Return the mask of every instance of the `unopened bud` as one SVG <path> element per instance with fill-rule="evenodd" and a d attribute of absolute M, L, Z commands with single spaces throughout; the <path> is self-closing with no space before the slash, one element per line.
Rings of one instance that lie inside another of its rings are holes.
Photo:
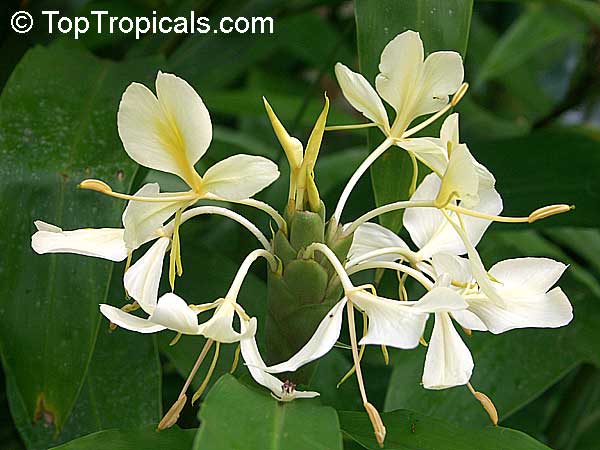
<path fill-rule="evenodd" d="M 79 188 L 84 189 L 97 191 L 103 193 L 111 193 L 112 191 L 111 187 L 103 181 L 95 179 L 88 179 L 81 182 L 78 186 Z"/>
<path fill-rule="evenodd" d="M 540 208 L 534 211 L 529 215 L 528 220 L 529 223 L 532 223 L 538 220 L 553 216 L 554 215 L 564 213 L 569 211 L 575 209 L 575 205 L 558 204 L 556 205 L 551 205 Z"/>

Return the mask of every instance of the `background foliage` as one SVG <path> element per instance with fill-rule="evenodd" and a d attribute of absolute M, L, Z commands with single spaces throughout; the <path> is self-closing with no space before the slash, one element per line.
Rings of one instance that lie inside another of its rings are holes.
<path fill-rule="evenodd" d="M 0 230 L 0 349 L 4 381 L 0 394 L 0 449 L 202 449 L 257 448 L 306 449 L 377 448 L 352 379 L 336 390 L 335 383 L 351 365 L 349 351 L 336 349 L 320 362 L 312 386 L 323 393 L 320 399 L 280 405 L 263 390 L 250 384 L 244 367 L 228 376 L 234 346 L 224 346 L 216 376 L 199 409 L 187 407 L 177 428 L 156 435 L 153 425 L 172 403 L 201 346 L 202 338 L 185 337 L 172 348 L 168 332 L 151 338 L 120 330 L 110 333 L 96 306 L 103 301 L 120 306 L 124 299 L 120 280 L 124 266 L 71 255 L 36 256 L 29 247 L 35 218 L 70 228 L 118 225 L 123 204 L 74 188 L 81 178 L 100 177 L 122 191 L 134 191 L 146 178 L 160 181 L 166 189 L 177 187 L 172 179 L 137 167 L 124 154 L 115 129 L 119 96 L 132 80 L 150 84 L 159 68 L 187 79 L 201 93 L 211 113 L 215 129 L 214 145 L 200 164 L 209 164 L 237 152 L 260 154 L 286 164 L 264 113 L 261 98 L 266 96 L 290 131 L 304 140 L 321 106 L 323 90 L 332 98 L 330 124 L 359 121 L 339 93 L 333 74 L 334 63 L 340 60 L 373 80 L 381 48 L 396 34 L 410 28 L 420 31 L 428 52 L 450 48 L 462 52 L 471 89 L 459 106 L 462 136 L 478 159 L 496 175 L 508 214 L 522 214 L 546 203 L 575 203 L 575 212 L 521 228 L 495 224 L 479 247 L 487 263 L 518 255 L 550 256 L 572 265 L 560 283 L 574 304 L 575 318 L 570 326 L 557 330 L 515 330 L 496 337 L 476 333 L 467 341 L 477 363 L 472 383 L 495 400 L 502 428 L 489 428 L 487 416 L 465 388 L 428 392 L 419 386 L 424 351 L 391 352 L 391 365 L 385 367 L 377 350 L 367 351 L 365 369 L 371 399 L 384 413 L 389 434 L 386 449 L 530 449 L 593 450 L 600 440 L 600 232 L 598 226 L 600 199 L 600 4 L 586 0 L 518 1 L 418 0 L 220 0 L 91 0 L 4 1 L 0 9 Z M 9 18 L 15 9 L 29 9 L 41 23 L 40 10 L 57 9 L 68 15 L 81 15 L 98 8 L 120 15 L 179 15 L 193 10 L 206 17 L 275 16 L 275 35 L 146 36 L 137 42 L 131 35 L 87 35 L 77 43 L 71 36 L 49 35 L 41 28 L 25 36 L 10 31 Z M 225 219 L 202 217 L 182 228 L 186 272 L 178 285 L 181 296 L 198 304 L 222 295 L 243 256 L 255 246 L 250 236 Z M 361 132 L 327 134 L 316 171 L 318 187 L 330 209 L 345 181 L 379 137 Z M 345 216 L 349 220 L 374 205 L 405 197 L 409 179 L 404 153 L 396 152 L 381 159 L 355 192 Z M 265 274 L 258 269 L 244 285 L 241 301 L 251 315 L 265 316 Z M 259 197 L 281 209 L 286 195 L 286 175 Z M 249 209 L 243 212 L 268 228 L 265 218 Z M 386 225 L 400 229 L 400 216 L 388 215 Z"/>

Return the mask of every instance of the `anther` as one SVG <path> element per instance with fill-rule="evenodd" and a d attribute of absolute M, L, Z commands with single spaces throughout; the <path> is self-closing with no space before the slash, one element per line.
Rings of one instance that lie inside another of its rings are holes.
<path fill-rule="evenodd" d="M 559 204 L 555 205 L 551 205 L 540 208 L 534 211 L 529 215 L 528 220 L 529 223 L 532 223 L 538 220 L 553 216 L 554 215 L 564 213 L 575 209 L 574 205 Z"/>

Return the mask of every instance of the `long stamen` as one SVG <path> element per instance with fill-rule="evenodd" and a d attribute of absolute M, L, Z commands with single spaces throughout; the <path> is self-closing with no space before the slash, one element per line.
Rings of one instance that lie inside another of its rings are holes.
<path fill-rule="evenodd" d="M 429 125 L 434 122 L 440 117 L 444 115 L 449 110 L 457 105 L 463 97 L 468 89 L 469 85 L 466 82 L 462 84 L 454 95 L 451 101 L 446 106 L 436 113 L 424 121 L 420 123 L 414 127 L 406 131 L 402 134 L 401 138 L 406 138 L 411 136 L 420 131 Z"/>
<path fill-rule="evenodd" d="M 377 261 L 373 262 L 367 262 L 347 269 L 348 276 L 354 274 L 360 271 L 381 268 L 394 270 L 406 273 L 417 281 L 428 290 L 433 289 L 434 284 L 419 271 L 405 265 L 388 261 Z"/>
<path fill-rule="evenodd" d="M 344 125 L 337 125 L 329 126 L 325 127 L 325 131 L 339 131 L 343 130 L 362 129 L 366 128 L 375 127 L 379 125 L 371 121 L 371 123 L 356 124 Z"/>
<path fill-rule="evenodd" d="M 110 186 L 101 180 L 92 179 L 88 179 L 81 182 L 78 186 L 79 188 L 83 189 L 96 191 L 109 196 L 121 199 L 145 202 L 161 203 L 168 202 L 185 201 L 199 199 L 200 197 L 197 193 L 193 192 L 181 193 L 181 195 L 177 195 L 158 197 L 152 197 L 136 196 L 115 192 L 114 192 Z"/>
<path fill-rule="evenodd" d="M 349 236 L 356 231 L 359 226 L 375 217 L 386 213 L 408 208 L 421 207 L 436 207 L 432 201 L 400 201 L 381 206 L 364 214 L 352 222 L 348 228 L 344 232 L 344 236 Z"/>
<path fill-rule="evenodd" d="M 192 369 L 189 374 L 187 379 L 176 401 L 162 419 L 157 428 L 159 431 L 173 426 L 177 421 L 181 412 L 187 401 L 187 397 L 186 392 L 200 366 L 214 341 L 208 338 L 205 344 Z"/>
<path fill-rule="evenodd" d="M 355 373 L 356 369 L 356 365 L 353 365 L 337 384 L 335 388 L 339 388 L 346 380 L 350 378 L 351 375 Z M 368 328 L 368 324 L 367 320 L 368 320 L 366 313 L 362 313 L 363 319 L 363 338 L 367 334 Z M 362 360 L 366 346 L 361 344 L 359 354 L 359 362 Z"/>
<path fill-rule="evenodd" d="M 387 138 L 361 163 L 347 183 L 339 199 L 332 217 L 338 223 L 340 223 L 340 218 L 346 203 L 352 191 L 361 177 L 374 162 L 381 155 L 389 148 L 393 145 L 393 139 Z"/>
<path fill-rule="evenodd" d="M 509 217 L 490 215 L 451 204 L 447 204 L 445 208 L 465 215 L 497 222 L 510 223 L 532 223 L 539 220 L 572 210 L 575 207 L 565 204 L 551 205 L 540 208 L 532 212 L 529 216 L 523 217 Z"/>
<path fill-rule="evenodd" d="M 378 412 L 373 405 L 369 403 L 364 385 L 360 363 L 356 334 L 354 316 L 354 306 L 349 300 L 346 306 L 348 320 L 349 332 L 355 369 L 360 393 L 363 401 L 363 405 L 371 421 L 376 439 L 380 447 L 383 447 L 383 443 L 386 435 L 386 429 Z"/>
<path fill-rule="evenodd" d="M 469 390 L 472 394 L 481 404 L 487 413 L 495 427 L 497 426 L 499 417 L 498 416 L 497 410 L 491 399 L 485 394 L 474 389 L 470 382 L 468 382 L 467 386 Z"/>
<path fill-rule="evenodd" d="M 192 405 L 199 399 L 205 390 L 211 378 L 215 368 L 219 355 L 220 346 L 220 342 L 216 342 L 215 348 L 215 352 L 212 359 L 211 364 L 203 382 L 197 391 L 193 394 L 192 401 Z"/>

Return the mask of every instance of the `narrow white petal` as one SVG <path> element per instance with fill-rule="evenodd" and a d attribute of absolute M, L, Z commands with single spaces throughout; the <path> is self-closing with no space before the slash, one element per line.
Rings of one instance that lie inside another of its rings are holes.
<path fill-rule="evenodd" d="M 158 325 L 148 320 L 125 312 L 118 308 L 105 304 L 100 304 L 100 310 L 103 315 L 113 323 L 118 326 L 125 329 L 141 333 L 154 333 L 166 329 L 164 326 Z"/>
<path fill-rule="evenodd" d="M 447 149 L 445 144 L 440 138 L 423 137 L 418 138 L 411 138 L 398 142 L 398 146 L 414 154 L 417 159 L 418 159 L 439 175 L 442 175 L 446 170 L 448 163 Z"/>
<path fill-rule="evenodd" d="M 385 345 L 397 348 L 408 349 L 416 347 L 424 331 L 428 314 L 417 310 L 401 301 L 394 300 L 378 297 L 363 291 L 358 291 L 350 297 L 352 302 L 368 315 L 368 326 L 367 333 L 360 341 L 361 345 L 373 344 L 378 345 Z"/>
<path fill-rule="evenodd" d="M 158 98 L 146 87 L 138 83 L 131 84 L 124 93 L 118 110 L 118 130 L 125 149 L 129 156 L 141 165 L 158 170 L 176 174 L 186 181 L 192 188 L 197 182 L 197 176 L 193 166 L 206 151 L 212 138 L 212 128 L 208 112 L 199 96 L 189 84 L 176 76 L 159 72 L 156 82 Z"/>
<path fill-rule="evenodd" d="M 528 258 L 522 258 L 510 259 L 498 262 L 490 270 L 490 274 L 502 283 L 498 290 L 505 295 L 519 296 L 523 296 L 539 294 L 544 294 L 555 284 L 567 268 L 566 264 L 547 258 L 526 257 Z"/>
<path fill-rule="evenodd" d="M 436 313 L 435 324 L 428 348 L 423 373 L 423 384 L 426 389 L 444 389 L 465 384 L 469 381 L 474 366 L 472 356 L 452 323 L 450 316 L 446 313 Z"/>
<path fill-rule="evenodd" d="M 233 200 L 240 200 L 248 198 L 259 192 L 276 180 L 279 176 L 279 171 L 276 164 L 264 157 L 240 154 L 230 157 L 217 163 L 208 169 L 204 175 L 203 184 L 203 190 L 223 198 Z"/>
<path fill-rule="evenodd" d="M 352 106 L 370 120 L 386 129 L 389 128 L 387 113 L 383 104 L 380 98 L 374 89 L 366 79 L 361 74 L 351 71 L 348 67 L 338 62 L 335 66 L 335 74 L 341 89 L 345 97 Z"/>
<path fill-rule="evenodd" d="M 279 364 L 266 368 L 269 373 L 293 372 L 300 367 L 325 355 L 334 345 L 338 339 L 341 329 L 344 307 L 348 300 L 344 298 L 331 309 L 320 323 L 315 332 L 308 342 L 293 356 L 288 360 Z"/>
<path fill-rule="evenodd" d="M 165 198 L 165 202 L 151 202 L 129 201 L 122 217 L 122 221 L 125 229 L 124 239 L 130 251 L 136 249 L 143 244 L 157 237 L 157 231 L 164 223 L 168 219 L 175 214 L 176 211 L 189 205 L 191 201 L 176 201 L 172 202 L 166 201 L 169 197 L 180 194 L 164 193 L 160 193 L 160 188 L 158 183 L 148 183 L 137 191 L 133 196 L 155 197 Z"/>
<path fill-rule="evenodd" d="M 524 297 L 514 297 L 506 295 L 500 290 L 504 305 L 497 305 L 487 299 L 478 299 L 470 302 L 469 310 L 473 312 L 486 326 L 493 333 L 498 334 L 512 329 L 533 327 L 538 328 L 554 328 L 563 326 L 569 323 L 573 317 L 572 307 L 567 297 L 561 289 L 557 287 L 547 293 L 531 295 Z"/>
<path fill-rule="evenodd" d="M 453 113 L 446 118 L 442 124 L 440 131 L 440 139 L 443 143 L 446 148 L 449 142 L 452 147 L 460 143 L 459 136 L 459 113 Z"/>
<path fill-rule="evenodd" d="M 475 313 L 468 310 L 462 310 L 460 311 L 452 311 L 451 314 L 452 318 L 464 328 L 475 331 L 489 331 L 487 326 L 485 324 Z"/>
<path fill-rule="evenodd" d="M 197 317 L 197 312 L 193 311 L 182 298 L 172 293 L 167 293 L 160 298 L 153 313 L 149 318 L 149 321 L 165 327 L 172 330 L 185 334 L 199 334 L 199 329 Z"/>
<path fill-rule="evenodd" d="M 453 197 L 461 200 L 469 205 L 476 205 L 479 200 L 478 194 L 479 186 L 479 179 L 478 174 L 475 168 L 474 161 L 466 145 L 460 143 L 451 153 L 446 171 L 443 176 L 440 188 L 436 200 L 440 205 L 446 205 Z"/>
<path fill-rule="evenodd" d="M 269 373 L 265 372 L 266 365 L 259 352 L 254 335 L 248 335 L 248 324 L 241 320 L 241 329 L 242 333 L 246 333 L 247 337 L 240 340 L 240 344 L 242 357 L 253 379 L 259 384 L 271 390 L 272 393 L 279 398 L 289 395 L 298 398 L 312 398 L 318 396 L 319 392 L 307 391 L 295 391 L 291 394 L 284 392 L 283 382 Z"/>
<path fill-rule="evenodd" d="M 381 97 L 393 107 L 398 114 L 404 114 L 407 107 L 410 107 L 411 100 L 423 63 L 424 53 L 423 44 L 418 33 L 410 30 L 398 35 L 388 43 L 382 52 L 379 67 L 380 74 L 376 78 L 376 88 Z"/>
<path fill-rule="evenodd" d="M 162 272 L 164 257 L 170 242 L 169 238 L 164 237 L 157 240 L 143 256 L 124 273 L 124 286 L 130 296 L 135 299 L 144 311 L 149 314 L 153 313 L 157 303 L 159 286 Z"/>
<path fill-rule="evenodd" d="M 39 221 L 35 222 L 38 231 L 32 236 L 31 245 L 34 251 L 39 254 L 54 253 L 70 253 L 107 259 L 113 261 L 121 261 L 127 258 L 128 252 L 123 237 L 124 233 L 123 229 L 108 228 L 92 229 L 81 229 L 69 231 L 62 231 L 59 227 Z"/>
<path fill-rule="evenodd" d="M 394 247 L 400 247 L 408 250 L 409 248 L 399 236 L 390 230 L 375 223 L 370 222 L 362 224 L 358 227 L 354 234 L 352 244 L 348 254 L 348 259 L 353 259 L 373 251 L 385 248 Z M 396 254 L 387 254 L 369 259 L 369 261 L 395 261 L 401 258 Z"/>
<path fill-rule="evenodd" d="M 459 53 L 448 51 L 441 51 L 430 54 L 425 60 L 422 70 L 420 87 L 421 91 L 417 101 L 415 102 L 414 117 L 439 111 L 448 104 L 448 95 L 456 92 L 462 83 L 464 76 L 464 71 L 461 57 Z"/>
<path fill-rule="evenodd" d="M 446 287 L 436 287 L 428 292 L 418 301 L 412 307 L 415 311 L 419 311 L 425 313 L 435 313 L 464 310 L 469 306 L 464 299 L 453 289 Z"/>
<path fill-rule="evenodd" d="M 435 270 L 436 278 L 443 274 L 447 274 L 451 277 L 452 281 L 463 283 L 469 283 L 473 281 L 473 278 L 470 265 L 468 259 L 457 256 L 453 254 L 445 253 L 438 253 L 432 256 L 432 264 Z"/>
<path fill-rule="evenodd" d="M 222 343 L 230 343 L 237 342 L 246 337 L 255 334 L 256 330 L 256 318 L 251 318 L 245 331 L 238 332 L 233 328 L 234 316 L 236 311 L 234 302 L 228 299 L 224 299 L 214 312 L 212 317 L 207 321 L 200 324 L 198 332 L 206 337 Z"/>

